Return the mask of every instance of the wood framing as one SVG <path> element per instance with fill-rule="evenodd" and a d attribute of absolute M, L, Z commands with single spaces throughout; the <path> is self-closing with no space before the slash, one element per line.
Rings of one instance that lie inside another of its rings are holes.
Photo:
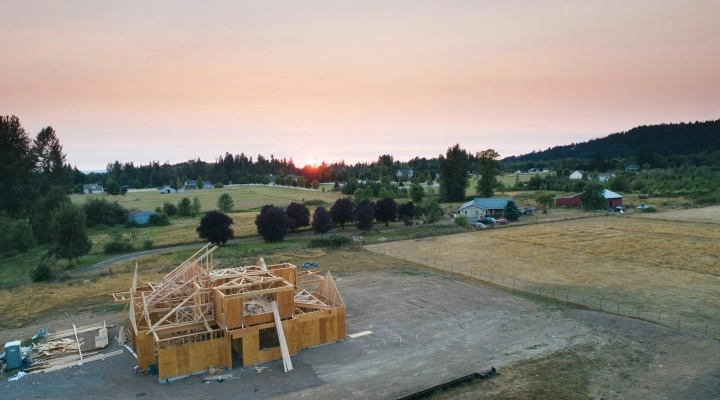
<path fill-rule="evenodd" d="M 211 365 L 232 369 L 233 350 L 242 360 L 242 365 L 250 365 L 282 358 L 286 372 L 292 369 L 290 357 L 305 348 L 345 339 L 345 306 L 330 273 L 322 275 L 316 271 L 298 271 L 296 266 L 288 263 L 268 265 L 261 258 L 256 265 L 218 270 L 212 256 L 216 248 L 208 244 L 157 282 L 140 283 L 136 271 L 129 291 L 113 294 L 115 302 L 128 304 L 130 328 L 129 338 L 136 353 L 138 366 L 142 368 L 157 367 L 159 381 L 164 382 L 207 371 Z"/>

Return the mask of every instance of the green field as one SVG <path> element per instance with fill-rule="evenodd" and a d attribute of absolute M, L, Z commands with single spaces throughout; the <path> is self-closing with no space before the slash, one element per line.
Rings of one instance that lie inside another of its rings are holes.
<path fill-rule="evenodd" d="M 217 189 L 191 190 L 181 193 L 158 194 L 156 190 L 128 192 L 125 196 L 111 196 L 106 194 L 92 195 L 71 195 L 71 200 L 76 204 L 82 204 L 89 198 L 105 198 L 109 200 L 116 201 L 121 205 L 129 210 L 135 210 L 140 209 L 152 211 L 157 207 L 161 207 L 166 202 L 177 204 L 182 198 L 187 197 L 191 199 L 198 197 L 202 205 L 201 211 L 207 211 L 216 209 L 216 203 L 221 194 L 228 193 L 232 196 L 235 206 L 234 211 L 255 210 L 267 204 L 273 204 L 279 206 L 285 206 L 294 201 L 302 203 L 307 200 L 319 199 L 332 204 L 336 199 L 342 196 L 339 192 L 295 188 L 280 186 L 250 186 L 244 185 Z"/>

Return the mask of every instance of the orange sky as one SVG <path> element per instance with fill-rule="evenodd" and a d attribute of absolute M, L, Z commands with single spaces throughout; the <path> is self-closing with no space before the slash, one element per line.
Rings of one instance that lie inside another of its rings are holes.
<path fill-rule="evenodd" d="M 386 152 L 403 161 L 415 156 L 434 157 L 456 143 L 473 152 L 493 147 L 504 157 L 626 130 L 642 124 L 720 119 L 720 1 L 362 1 L 213 2 L 211 6 L 197 1 L 131 1 L 113 2 L 85 1 L 4 1 L 0 18 L 0 114 L 17 115 L 31 136 L 48 124 L 55 128 L 71 163 L 82 169 L 101 169 L 110 161 L 145 163 L 151 160 L 178 162 L 199 157 L 208 161 L 226 152 L 292 158 L 301 165 L 315 157 L 325 161 L 371 161 Z"/>

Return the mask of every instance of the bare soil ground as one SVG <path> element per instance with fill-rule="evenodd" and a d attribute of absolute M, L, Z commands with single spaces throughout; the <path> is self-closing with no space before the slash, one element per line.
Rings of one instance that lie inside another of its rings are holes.
<path fill-rule="evenodd" d="M 293 358 L 294 371 L 283 373 L 280 361 L 264 364 L 261 374 L 252 368 L 234 368 L 232 372 L 237 379 L 201 384 L 201 376 L 192 376 L 171 384 L 160 384 L 153 376 L 135 377 L 132 372 L 135 359 L 128 354 L 56 372 L 33 374 L 14 382 L 3 381 L 2 398 L 239 398 L 389 399 L 401 397 L 495 365 L 499 372 L 498 377 L 446 394 L 447 398 L 573 398 L 643 398 L 700 399 L 720 396 L 718 384 L 720 343 L 687 335 L 654 324 L 576 308 L 530 296 L 523 297 L 462 276 L 449 274 L 379 255 L 360 251 L 357 255 L 367 264 L 367 271 L 347 271 L 338 264 L 338 286 L 348 307 L 347 333 L 371 330 L 372 334 L 303 351 Z M 316 258 L 331 269 L 348 254 L 331 252 Z M 67 320 L 46 322 L 63 328 L 71 321 L 78 323 L 80 315 Z M 112 320 L 112 316 L 95 315 L 89 320 Z M 107 351 L 115 351 L 118 345 L 112 344 Z"/>

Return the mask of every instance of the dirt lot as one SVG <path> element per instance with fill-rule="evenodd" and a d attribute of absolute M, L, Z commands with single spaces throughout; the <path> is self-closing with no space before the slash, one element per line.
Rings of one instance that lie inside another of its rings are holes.
<path fill-rule="evenodd" d="M 450 397 L 483 398 L 605 398 L 696 399 L 720 397 L 719 379 L 720 343 L 690 336 L 650 323 L 574 308 L 532 297 L 519 297 L 507 291 L 462 277 L 435 271 L 392 259 L 393 269 L 383 270 L 380 263 L 387 257 L 371 253 L 357 253 L 369 264 L 366 272 L 338 272 L 338 286 L 347 305 L 347 332 L 373 331 L 370 335 L 305 350 L 293 358 L 294 371 L 283 373 L 281 361 L 268 363 L 261 374 L 250 368 L 237 367 L 232 371 L 237 378 L 220 383 L 202 384 L 198 375 L 165 385 L 150 376 L 138 378 L 133 375 L 134 358 L 128 354 L 56 372 L 34 374 L 13 382 L 4 381 L 0 387 L 1 398 L 243 398 L 317 398 L 322 399 L 397 398 L 458 377 L 495 366 L 501 374 L 495 378 L 471 387 L 468 394 L 450 393 Z M 112 320 L 112 316 L 93 315 L 92 320 Z M 574 391 L 557 393 L 560 386 Z M 42 324 L 25 328 L 31 333 Z M 118 347 L 113 344 L 107 349 L 114 352 Z"/>

